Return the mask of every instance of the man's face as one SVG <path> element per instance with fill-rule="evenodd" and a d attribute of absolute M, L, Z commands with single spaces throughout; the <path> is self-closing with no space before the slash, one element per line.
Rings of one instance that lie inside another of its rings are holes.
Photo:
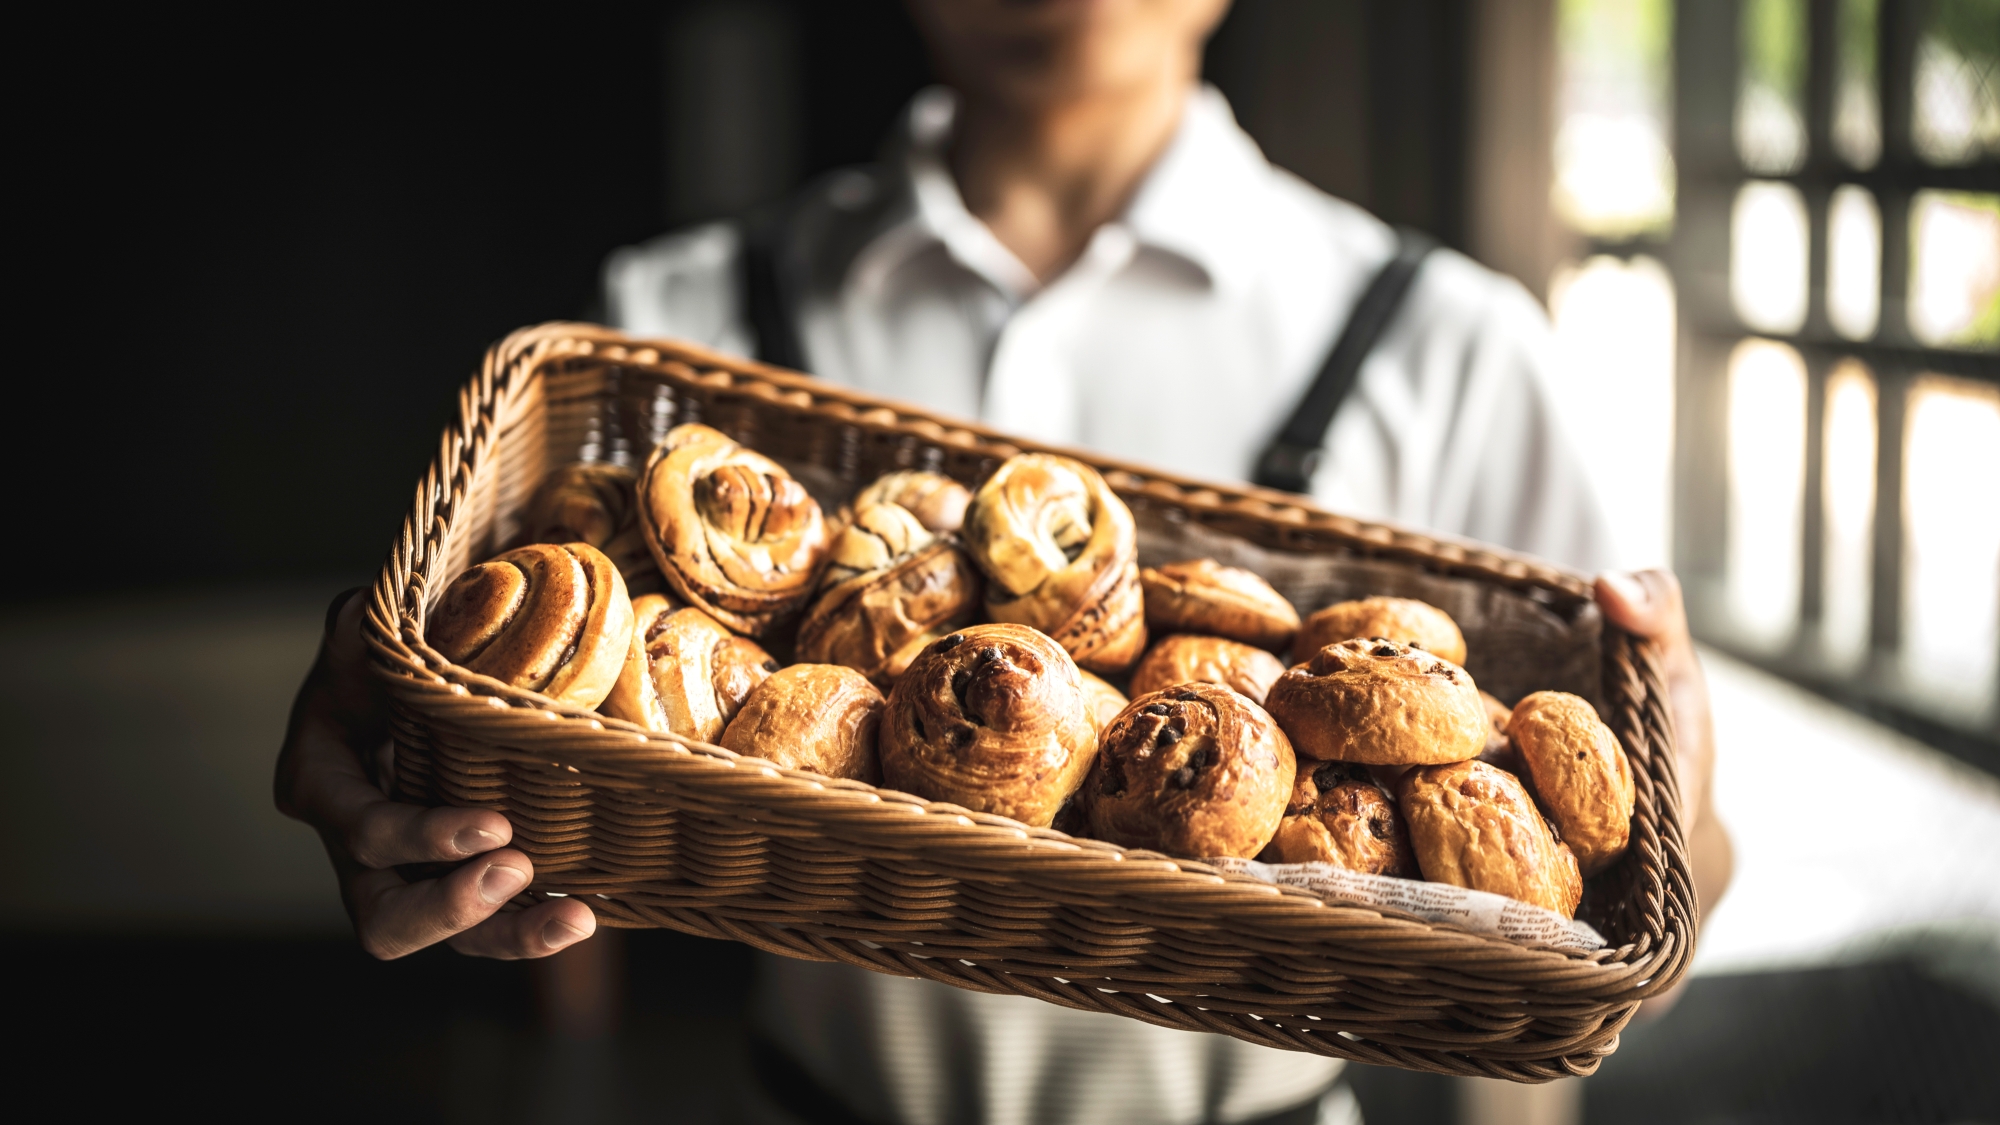
<path fill-rule="evenodd" d="M 1186 69 L 1197 61 L 1200 45 L 1227 8 L 1229 0 L 908 0 L 945 79 L 966 92 L 1016 103 L 1043 104 L 1157 80 L 1163 68 Z"/>

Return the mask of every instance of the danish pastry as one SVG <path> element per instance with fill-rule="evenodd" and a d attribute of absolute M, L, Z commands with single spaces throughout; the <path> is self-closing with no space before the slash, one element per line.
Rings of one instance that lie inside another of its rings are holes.
<path fill-rule="evenodd" d="M 1082 668 L 1112 674 L 1129 668 L 1145 647 L 1146 634 L 1136 560 L 1136 528 L 1130 512 L 1094 469 L 1068 458 L 1045 454 L 1025 454 L 1008 459 L 977 491 L 966 516 L 965 536 L 969 552 L 988 580 L 984 598 L 992 620 L 1030 626 L 1056 639 Z"/>
<path fill-rule="evenodd" d="M 640 519 L 651 551 L 669 585 L 688 602 L 736 632 L 761 637 L 796 614 L 811 594 L 826 552 L 829 533 L 817 502 L 782 467 L 702 424 L 684 424 L 669 431 L 650 457 L 640 479 Z"/>
<path fill-rule="evenodd" d="M 1467 653 L 1464 638 L 1456 623 L 1444 611 L 1419 600 L 1390 597 L 1372 597 L 1328 606 L 1310 615 L 1300 628 L 1293 652 L 1296 660 L 1308 660 L 1323 646 L 1355 638 L 1384 638 L 1422 649 L 1462 667 Z"/>
<path fill-rule="evenodd" d="M 796 652 L 802 661 L 843 665 L 857 670 L 881 686 L 892 682 L 924 646 L 972 620 L 980 605 L 980 578 L 971 561 L 952 540 L 929 531 L 915 514 L 895 502 L 857 503 L 851 519 L 835 536 L 821 590 L 800 624 Z"/>
<path fill-rule="evenodd" d="M 1398 784 L 1398 798 L 1416 858 L 1425 879 L 1500 894 L 1573 917 L 1581 897 L 1582 885 L 1576 857 L 1556 836 L 1516 777 L 1480 761 L 1466 761 L 1411 769 Z"/>
<path fill-rule="evenodd" d="M 829 777 L 854 779 L 874 783 L 881 778 L 877 761 L 877 735 L 886 700 L 862 674 L 843 666 L 824 664 L 792 664 L 772 674 L 754 690 L 724 731 L 718 745 L 739 754 L 763 758 L 783 767 L 813 771 Z"/>
<path fill-rule="evenodd" d="M 1270 687 L 1285 671 L 1284 665 L 1266 649 L 1218 637 L 1178 634 L 1163 638 L 1149 649 L 1132 674 L 1131 690 L 1134 697 L 1182 683 L 1203 682 L 1228 686 L 1262 706 Z"/>
<path fill-rule="evenodd" d="M 1139 574 L 1148 629 L 1160 633 L 1186 633 L 1212 635 L 1280 652 L 1290 644 L 1301 623 L 1297 610 L 1262 578 L 1247 570 L 1224 566 L 1211 559 L 1199 559 L 1143 569 Z"/>
<path fill-rule="evenodd" d="M 1276 833 L 1296 774 L 1296 762 L 1290 742 L 1262 708 L 1224 685 L 1186 682 L 1166 690 L 1140 695 L 1105 729 L 1096 763 L 1083 790 L 1091 836 L 1123 846 L 1152 849 L 1184 857 L 1256 856 Z"/>
<path fill-rule="evenodd" d="M 1045 828 L 1082 781 L 1097 753 L 1097 735 L 1077 669 L 1067 652 L 1046 635 L 1020 624 L 975 625 L 932 643 L 920 653 L 890 691 L 879 742 L 884 784 L 932 800 L 945 801 Z"/>
<path fill-rule="evenodd" d="M 1390 793 L 1375 781 L 1366 767 L 1342 762 L 1301 761 L 1283 820 L 1262 858 L 1275 863 L 1323 862 L 1361 873 L 1399 877 L 1417 877 L 1418 871 L 1403 820 Z"/>
<path fill-rule="evenodd" d="M 1629 760 L 1612 732 L 1588 701 L 1565 692 L 1543 691 L 1526 696 L 1514 708 L 1507 728 L 1526 777 L 1542 807 L 1576 857 L 1583 875 L 1591 876 L 1605 869 L 1623 855 L 1629 843 L 1630 824 L 1636 801 L 1636 788 Z"/>
<path fill-rule="evenodd" d="M 524 541 L 542 543 L 585 542 L 602 550 L 620 570 L 631 596 L 658 591 L 664 585 L 638 521 L 636 490 L 637 473 L 631 468 L 604 462 L 574 462 L 557 467 L 545 477 L 523 510 Z"/>
<path fill-rule="evenodd" d="M 753 641 L 730 632 L 706 613 L 693 607 L 677 608 L 662 595 L 646 595 L 634 600 L 635 626 L 621 673 L 601 709 L 610 716 L 631 721 L 649 730 L 714 743 L 757 686 L 780 668 L 776 661 Z"/>
<path fill-rule="evenodd" d="M 1265 704 L 1303 757 L 1381 765 L 1433 764 L 1474 759 L 1485 747 L 1489 723 L 1475 684 L 1465 670 L 1431 653 L 1396 641 L 1349 640 L 1323 647 L 1306 663 L 1289 668 L 1271 687 Z"/>
<path fill-rule="evenodd" d="M 1126 695 L 1097 675 L 1080 669 L 1079 673 L 1082 681 L 1086 705 L 1099 732 L 1126 707 L 1129 701 Z"/>
<path fill-rule="evenodd" d="M 934 533 L 955 532 L 963 526 L 966 509 L 973 495 L 964 485 L 942 474 L 928 471 L 898 471 L 881 476 L 856 495 L 852 505 L 856 510 L 876 504 L 889 503 L 907 510 L 926 529 Z"/>
<path fill-rule="evenodd" d="M 449 660 L 474 672 L 581 707 L 596 707 L 612 689 L 631 638 L 634 613 L 621 575 L 608 557 L 587 543 L 526 545 L 471 568 L 449 585 L 429 616 L 426 641 Z"/>

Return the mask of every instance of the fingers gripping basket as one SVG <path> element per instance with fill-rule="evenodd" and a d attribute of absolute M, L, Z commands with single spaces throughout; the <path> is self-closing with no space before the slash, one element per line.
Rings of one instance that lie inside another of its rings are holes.
<path fill-rule="evenodd" d="M 1639 788 L 1632 846 L 1623 861 L 1588 886 L 1584 914 L 1610 942 L 1590 954 L 1537 949 L 1384 910 L 1321 901 L 1310 894 L 861 784 L 820 778 L 570 708 L 452 665 L 423 642 L 427 606 L 454 577 L 517 534 L 516 515 L 547 468 L 574 459 L 638 462 L 670 425 L 700 420 L 783 462 L 827 503 L 891 468 L 930 467 L 972 484 L 1006 457 L 1031 446 L 798 376 L 671 342 L 637 342 L 596 326 L 549 325 L 516 333 L 495 347 L 470 385 L 374 591 L 367 620 L 372 649 L 393 700 L 397 789 L 408 800 L 496 809 L 509 817 L 537 872 L 523 903 L 548 894 L 580 895 L 609 926 L 668 927 L 795 957 L 827 960 L 1376 1064 L 1532 1081 L 1593 1072 L 1641 1000 L 1672 985 L 1691 956 L 1696 911 L 1682 838 L 1671 737 L 1659 672 L 1647 647 L 1601 622 L 1581 578 L 1530 561 L 1333 516 L 1274 493 L 1197 484 L 1086 456 L 1135 510 L 1143 563 L 1206 555 L 1257 569 L 1304 609 L 1364 593 L 1409 593 L 1445 607 L 1466 628 L 1473 676 L 1504 698 L 1554 686 L 1592 697 L 1632 758 Z"/>

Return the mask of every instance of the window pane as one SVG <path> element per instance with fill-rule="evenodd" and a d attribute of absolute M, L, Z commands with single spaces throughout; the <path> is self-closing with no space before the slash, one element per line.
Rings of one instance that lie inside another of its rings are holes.
<path fill-rule="evenodd" d="M 1672 12 L 1669 0 L 1562 0 L 1559 13 L 1560 78 L 1552 205 L 1573 230 L 1598 237 L 1621 238 L 1666 231 L 1673 219 L 1675 170 L 1668 143 L 1669 59 Z"/>
<path fill-rule="evenodd" d="M 1798 353 L 1788 345 L 1749 339 L 1732 352 L 1729 374 L 1729 427 L 1728 596 L 1733 630 L 1744 644 L 1769 650 L 1779 648 L 1792 636 L 1797 620 L 1803 505 L 1806 371 Z"/>
<path fill-rule="evenodd" d="M 1934 163 L 1954 165 L 2000 156 L 2000 3 L 1995 0 L 1932 0 L 1926 29 L 1917 49 L 1912 140 L 1919 155 Z"/>
<path fill-rule="evenodd" d="M 1988 350 L 2000 348 L 2000 196 L 1958 192 L 1922 191 L 1913 196 L 1911 207 L 1911 267 L 1908 315 L 1911 332 L 1923 343 Z"/>
<path fill-rule="evenodd" d="M 1874 196 L 1865 188 L 1849 185 L 1836 189 L 1831 198 L 1828 217 L 1827 312 L 1833 327 L 1842 335 L 1859 341 L 1873 336 L 1879 318 L 1881 237 L 1880 214 Z"/>
<path fill-rule="evenodd" d="M 1839 155 L 1851 166 L 1864 169 L 1873 167 L 1879 158 L 1881 146 L 1880 108 L 1876 74 L 1877 56 L 1878 0 L 1842 0 L 1838 13 L 1838 53 L 1832 140 Z"/>
<path fill-rule="evenodd" d="M 1803 0 L 1743 0 L 1740 33 L 1742 68 L 1736 111 L 1736 140 L 1740 157 L 1750 171 L 1765 174 L 1788 174 L 1803 165 L 1807 149 L 1803 107 L 1806 26 Z"/>
<path fill-rule="evenodd" d="M 1917 382 L 1909 400 L 1906 436 L 1905 499 L 1904 671 L 1912 690 L 1973 720 L 1991 708 L 2000 614 L 2000 491 L 2000 390 L 1962 381 L 1928 377 Z"/>
<path fill-rule="evenodd" d="M 1807 309 L 1807 265 L 1808 243 L 1807 213 L 1801 192 L 1787 183 L 1751 182 L 1740 187 L 1733 209 L 1731 243 L 1731 289 L 1734 306 L 1745 324 L 1757 330 L 1776 333 L 1793 333 L 1803 324 Z"/>
<path fill-rule="evenodd" d="M 1823 440 L 1824 503 L 1822 652 L 1834 666 L 1853 668 L 1865 657 L 1868 644 L 1876 458 L 1876 410 L 1874 381 L 1866 366 L 1850 359 L 1830 373 L 1826 394 Z"/>

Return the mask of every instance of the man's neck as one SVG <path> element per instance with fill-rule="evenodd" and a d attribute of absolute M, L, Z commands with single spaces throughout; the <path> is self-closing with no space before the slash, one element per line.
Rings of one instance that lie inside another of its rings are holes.
<path fill-rule="evenodd" d="M 1176 131 L 1193 78 L 1177 70 L 1146 84 L 1029 109 L 964 94 L 954 122 L 951 167 L 967 207 L 1038 279 L 1047 282 L 1060 274 L 1080 256 L 1098 228 L 1121 213 Z"/>

